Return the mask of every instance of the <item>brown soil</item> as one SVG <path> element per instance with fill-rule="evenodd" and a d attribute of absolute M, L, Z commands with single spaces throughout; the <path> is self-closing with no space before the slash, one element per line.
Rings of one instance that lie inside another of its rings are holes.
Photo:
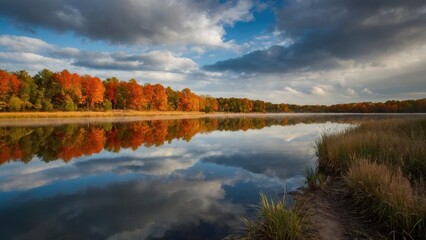
<path fill-rule="evenodd" d="M 372 225 L 368 223 L 356 214 L 356 210 L 352 208 L 348 196 L 348 190 L 342 179 L 332 179 L 323 190 L 318 189 L 314 190 L 310 189 L 303 189 L 293 194 L 297 202 L 301 208 L 307 222 L 307 226 L 305 230 L 302 234 L 301 239 L 345 240 L 366 239 L 385 239 Z"/>

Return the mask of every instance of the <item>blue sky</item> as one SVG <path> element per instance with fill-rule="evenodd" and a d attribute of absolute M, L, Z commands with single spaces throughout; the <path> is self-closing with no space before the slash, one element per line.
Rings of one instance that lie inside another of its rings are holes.
<path fill-rule="evenodd" d="M 426 4 L 423 0 L 403 1 L 350 1 L 327 0 L 322 1 L 306 0 L 271 1 L 265 0 L 166 0 L 162 1 L 150 0 L 137 1 L 131 0 L 64 0 L 16 1 L 0 0 L 0 68 L 12 71 L 27 69 L 32 75 L 44 68 L 59 71 L 65 68 L 83 74 L 91 74 L 104 78 L 115 76 L 123 80 L 134 78 L 141 83 L 160 83 L 178 90 L 188 87 L 199 94 L 206 94 L 218 97 L 245 97 L 275 102 L 310 104 L 326 104 L 363 101 L 381 101 L 391 99 L 418 99 L 426 96 L 426 85 L 424 65 L 426 61 Z"/>

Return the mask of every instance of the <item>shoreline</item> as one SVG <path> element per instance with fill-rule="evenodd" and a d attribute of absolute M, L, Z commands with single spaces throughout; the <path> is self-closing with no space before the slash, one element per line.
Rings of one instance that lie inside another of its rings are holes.
<path fill-rule="evenodd" d="M 0 127 L 29 126 L 43 126 L 47 125 L 78 124 L 125 122 L 139 121 L 158 120 L 188 119 L 207 118 L 252 117 L 287 117 L 291 118 L 304 117 L 312 117 L 316 116 L 320 117 L 329 116 L 341 117 L 348 116 L 407 116 L 426 116 L 426 113 L 242 113 L 220 112 L 207 113 L 201 112 L 166 111 L 131 111 L 117 111 L 97 112 L 93 111 L 83 112 L 0 112 Z"/>

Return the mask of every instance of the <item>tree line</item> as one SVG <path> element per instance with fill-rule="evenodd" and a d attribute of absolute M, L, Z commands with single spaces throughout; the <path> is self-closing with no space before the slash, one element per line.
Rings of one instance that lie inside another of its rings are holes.
<path fill-rule="evenodd" d="M 106 111 L 116 109 L 126 110 L 181 111 L 226 112 L 246 113 L 255 112 L 263 113 L 300 112 L 343 112 L 366 113 L 374 112 L 385 113 L 416 112 L 426 112 L 426 98 L 417 100 L 393 101 L 375 103 L 369 102 L 328 105 L 312 105 L 276 104 L 259 100 L 252 100 L 245 98 L 216 98 L 209 96 L 201 96 L 194 93 L 188 88 L 178 91 L 160 84 L 149 84 L 141 85 L 134 79 L 127 81 L 120 80 L 114 77 L 102 81 L 100 78 L 87 75 L 81 75 L 64 70 L 59 72 L 54 72 L 44 69 L 33 76 L 24 70 L 13 72 L 0 70 L 0 110 L 13 112 L 22 111 L 70 111 L 87 110 Z"/>

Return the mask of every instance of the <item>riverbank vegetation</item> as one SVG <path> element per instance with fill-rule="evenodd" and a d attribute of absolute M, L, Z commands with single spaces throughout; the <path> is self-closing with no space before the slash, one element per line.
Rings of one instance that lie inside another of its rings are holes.
<path fill-rule="evenodd" d="M 306 218 L 302 216 L 304 215 L 298 205 L 290 209 L 287 205 L 285 194 L 282 200 L 275 201 L 272 199 L 268 199 L 262 192 L 260 195 L 261 200 L 256 212 L 255 218 L 243 218 L 244 226 L 241 235 L 228 237 L 228 239 L 253 240 L 262 239 L 269 239 L 292 240 L 297 239 L 306 224 Z"/>
<path fill-rule="evenodd" d="M 388 233 L 388 238 L 399 239 L 426 239 L 426 196 L 425 192 L 426 156 L 426 119 L 412 119 L 410 120 L 387 120 L 366 122 L 357 127 L 351 128 L 337 134 L 323 135 L 316 145 L 318 158 L 318 170 L 344 182 L 348 188 L 350 199 L 358 214 L 368 221 L 375 223 L 381 231 Z"/>
<path fill-rule="evenodd" d="M 120 80 L 114 77 L 108 78 L 103 81 L 99 78 L 88 75 L 81 75 L 64 70 L 55 73 L 47 69 L 44 69 L 33 76 L 23 70 L 15 72 L 0 71 L 0 111 L 19 112 L 31 111 L 35 112 L 66 111 L 98 111 L 121 110 L 154 111 L 176 111 L 225 112 L 239 112 L 243 113 L 256 112 L 334 112 L 339 113 L 343 112 L 366 113 L 372 112 L 379 113 L 401 113 L 426 112 L 426 99 L 399 101 L 388 101 L 384 103 L 373 103 L 369 102 L 340 104 L 328 106 L 322 105 L 299 105 L 284 103 L 276 104 L 259 100 L 252 100 L 245 98 L 216 98 L 209 96 L 201 96 L 194 93 L 188 88 L 178 91 L 160 84 L 140 84 L 134 78 L 127 81 Z"/>

